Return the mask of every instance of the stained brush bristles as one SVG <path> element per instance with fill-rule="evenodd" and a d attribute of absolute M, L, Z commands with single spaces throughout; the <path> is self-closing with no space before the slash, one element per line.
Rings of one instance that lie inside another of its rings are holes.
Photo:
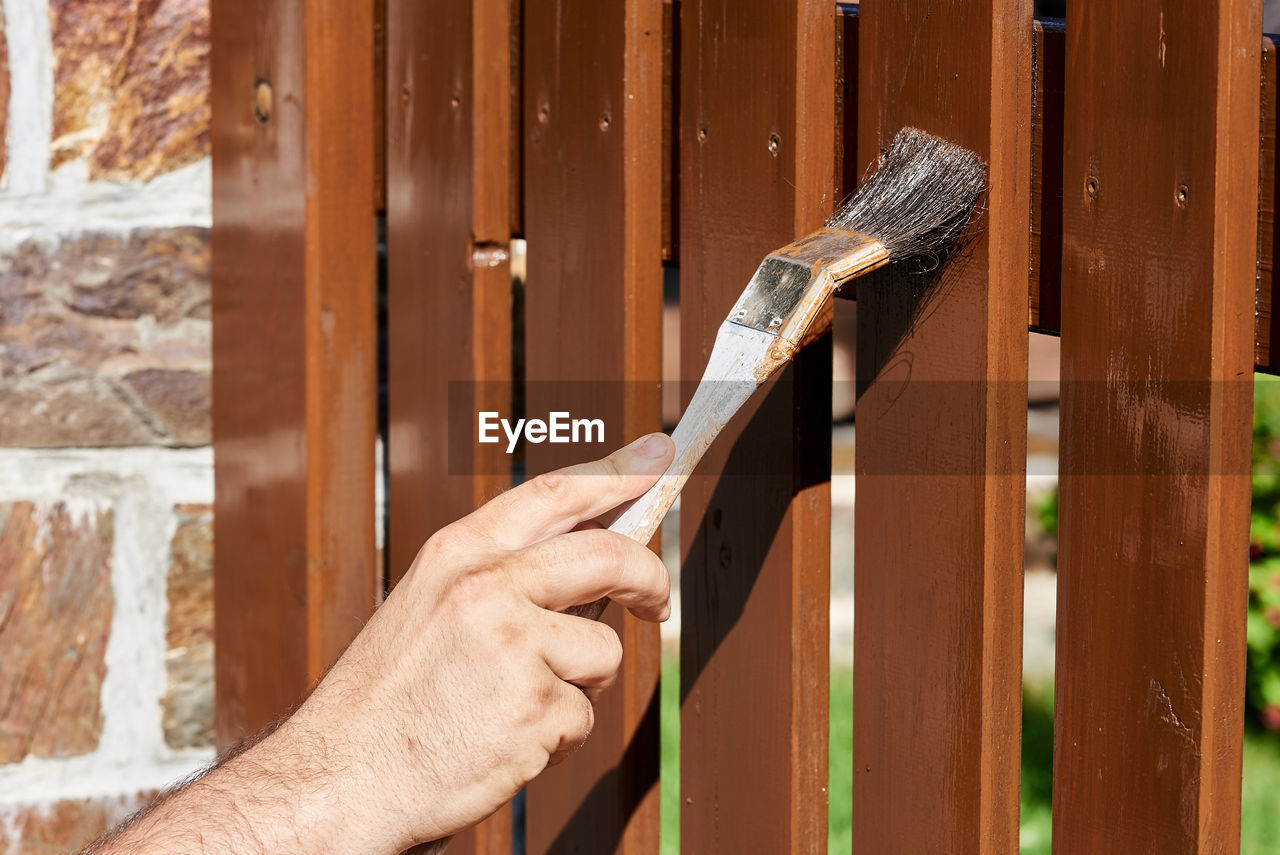
<path fill-rule="evenodd" d="M 893 260 L 945 254 L 964 230 L 987 183 L 987 164 L 972 152 L 915 128 L 903 128 L 895 137 L 875 172 L 867 177 L 854 195 L 829 222 L 830 226 L 866 234 L 884 245 Z"/>

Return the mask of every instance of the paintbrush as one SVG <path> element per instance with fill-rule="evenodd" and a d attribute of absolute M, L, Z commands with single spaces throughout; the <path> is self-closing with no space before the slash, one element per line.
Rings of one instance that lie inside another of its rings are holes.
<path fill-rule="evenodd" d="M 647 544 L 699 462 L 718 434 L 754 393 L 789 362 L 804 343 L 825 331 L 831 315 L 825 308 L 835 293 L 855 278 L 892 262 L 925 257 L 935 264 L 945 256 L 965 230 L 986 187 L 986 164 L 973 153 L 917 129 L 902 129 L 853 197 L 820 229 L 766 256 L 719 330 L 704 374 L 673 434 L 676 450 L 672 465 L 651 489 L 625 509 L 608 528 Z M 597 618 L 604 602 L 577 608 L 574 612 Z"/>

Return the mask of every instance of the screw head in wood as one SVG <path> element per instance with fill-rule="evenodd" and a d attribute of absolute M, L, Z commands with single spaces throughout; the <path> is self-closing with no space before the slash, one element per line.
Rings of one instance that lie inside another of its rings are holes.
<path fill-rule="evenodd" d="M 273 95 L 270 83 L 264 79 L 258 79 L 255 84 L 253 98 L 253 113 L 257 122 L 264 124 L 268 121 L 271 115 L 273 103 Z"/>

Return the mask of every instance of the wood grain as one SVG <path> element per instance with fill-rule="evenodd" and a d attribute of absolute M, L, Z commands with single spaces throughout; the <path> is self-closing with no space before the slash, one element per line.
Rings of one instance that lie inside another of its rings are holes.
<path fill-rule="evenodd" d="M 510 485 L 510 464 L 505 454 L 461 440 L 472 435 L 476 410 L 489 409 L 510 413 L 511 341 L 511 283 L 506 254 L 510 238 L 511 142 L 510 0 L 473 0 L 449 4 L 447 13 L 412 0 L 387 0 L 388 445 L 388 568 L 393 583 L 407 571 L 418 549 L 430 535 Z M 457 837 L 449 852 L 507 854 L 511 845 L 511 815 L 506 808 L 476 828 Z"/>
<path fill-rule="evenodd" d="M 375 263 L 372 6 L 340 4 L 324 16 L 307 15 L 297 0 L 217 0 L 212 4 L 213 304 L 215 493 L 216 731 L 221 749 L 273 722 L 303 698 L 371 614 L 380 580 L 374 563 Z"/>
<path fill-rule="evenodd" d="M 1053 814 L 1055 852 L 1105 851 L 1196 853 L 1238 852 L 1248 532 L 1259 109 L 1259 5 L 1247 0 L 1166 0 L 1152 4 L 1086 4 L 1073 8 L 1066 67 L 1062 329 L 1062 435 Z"/>
<path fill-rule="evenodd" d="M 681 844 L 683 852 L 826 852 L 831 349 L 829 335 L 808 347 L 765 395 L 758 395 L 712 447 L 681 498 L 682 608 L 681 667 Z M 834 188 L 835 5 L 821 0 L 683 0 L 680 10 L 680 164 L 681 366 L 685 404 L 708 360 L 716 331 L 764 255 L 819 227 L 832 208 Z"/>
<path fill-rule="evenodd" d="M 602 455 L 626 441 L 660 428 L 662 254 L 663 0 L 628 0 L 624 3 L 566 0 L 553 4 L 524 5 L 524 88 L 525 230 L 529 250 L 525 305 L 526 412 L 536 418 L 558 409 L 580 417 L 604 418 L 607 439 L 603 445 L 530 445 L 527 449 L 528 472 L 534 474 Z M 657 626 L 636 620 L 612 605 L 603 617 L 620 634 L 625 650 L 622 674 L 597 706 L 595 728 L 588 743 L 570 760 L 547 771 L 527 789 L 526 842 L 528 852 L 656 853 L 658 841 L 658 751 L 657 682 L 660 656 Z"/>
<path fill-rule="evenodd" d="M 930 275 L 899 271 L 859 282 L 857 347 L 858 423 L 855 573 L 853 838 L 856 852 L 1016 852 L 1018 847 L 1021 624 L 1025 468 L 1029 226 L 1031 3 L 1020 0 L 945 3 L 911 0 L 898 3 L 864 2 L 860 12 L 859 154 L 870 162 L 902 126 L 914 125 L 972 150 L 989 162 L 989 206 L 981 233 L 947 264 Z"/>

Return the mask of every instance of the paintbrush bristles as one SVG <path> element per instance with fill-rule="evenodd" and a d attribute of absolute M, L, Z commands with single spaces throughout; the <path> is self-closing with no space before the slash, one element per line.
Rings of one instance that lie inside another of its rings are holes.
<path fill-rule="evenodd" d="M 865 178 L 855 194 L 829 222 L 830 226 L 866 234 L 883 243 L 894 261 L 917 256 L 938 256 L 946 253 L 964 230 L 980 197 L 986 189 L 987 165 L 972 152 L 915 128 L 905 128 L 898 132 L 874 173 Z"/>

